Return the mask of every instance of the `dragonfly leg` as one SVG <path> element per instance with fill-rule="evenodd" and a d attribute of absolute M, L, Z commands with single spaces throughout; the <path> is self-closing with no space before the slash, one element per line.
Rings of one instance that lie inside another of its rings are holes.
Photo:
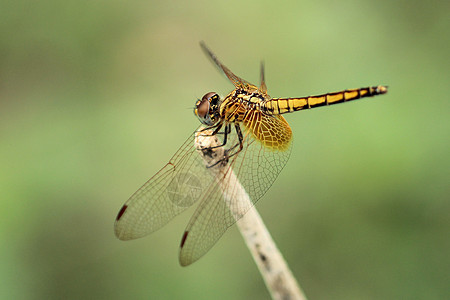
<path fill-rule="evenodd" d="M 225 127 L 225 131 L 223 132 L 224 136 L 223 139 L 223 143 L 220 145 L 218 145 L 211 147 L 208 148 L 211 149 L 222 147 L 226 145 L 227 141 L 228 134 L 231 132 L 231 126 L 232 125 L 228 124 Z M 214 135 L 218 133 L 216 133 L 211 134 Z"/>
<path fill-rule="evenodd" d="M 213 167 L 221 163 L 225 164 L 228 163 L 230 157 L 231 157 L 239 153 L 243 148 L 243 135 L 239 125 L 235 123 L 235 129 L 238 136 L 239 142 L 230 148 L 225 150 L 224 153 L 223 158 L 218 160 L 218 161 L 213 164 L 209 166 L 206 167 L 210 168 Z M 208 148 L 208 150 L 220 147 L 226 144 L 226 140 L 227 134 L 231 132 L 231 129 L 230 124 L 227 124 L 225 131 L 224 143 L 223 144 L 218 146 Z M 228 154 L 234 149 L 239 146 L 238 150 L 231 154 Z"/>
<path fill-rule="evenodd" d="M 216 134 L 220 134 L 222 135 L 231 133 L 231 128 L 230 126 L 226 126 L 225 129 L 227 132 L 223 131 L 220 131 Z"/>
<path fill-rule="evenodd" d="M 208 131 L 212 129 L 214 129 L 214 131 L 212 133 L 208 134 L 204 134 L 204 136 L 212 136 L 217 134 L 222 127 L 223 123 L 224 122 L 219 122 L 219 123 L 214 125 L 203 128 L 200 130 L 198 131 L 201 132 Z"/>
<path fill-rule="evenodd" d="M 215 128 L 213 127 L 217 126 L 213 132 L 209 134 L 205 134 L 202 136 L 214 136 L 218 134 L 222 134 L 224 135 L 222 144 L 211 147 L 208 147 L 208 149 L 212 149 L 222 147 L 226 145 L 227 141 L 228 134 L 231 133 L 231 125 L 229 124 L 225 125 L 225 130 L 224 132 L 220 132 L 220 130 L 223 126 L 223 122 L 222 122 L 212 127 L 210 127 L 202 129 L 201 131 L 206 131 L 204 130 Z"/>
<path fill-rule="evenodd" d="M 215 131 L 214 129 L 214 132 L 205 136 L 213 136 L 217 134 L 223 134 L 223 141 L 221 145 L 212 146 L 212 147 L 205 148 L 206 151 L 211 151 L 212 149 L 216 149 L 224 146 L 227 144 L 228 134 L 231 133 L 231 126 L 232 125 L 229 124 L 225 125 L 225 131 L 222 133 L 217 132 L 219 131 L 221 127 L 217 127 Z M 220 161 L 219 161 L 212 166 L 218 165 L 216 164 L 220 162 Z M 208 167 L 213 167 L 211 166 L 210 166 Z"/>
<path fill-rule="evenodd" d="M 223 142 L 223 144 L 218 146 L 210 147 L 211 149 L 224 146 L 226 144 L 227 140 L 227 136 L 231 131 L 229 124 L 225 125 L 225 131 L 221 133 L 220 128 L 221 130 L 223 126 L 223 122 L 220 122 L 219 124 L 201 129 L 199 132 L 201 132 L 215 128 L 213 132 L 211 133 L 206 134 L 202 134 L 202 136 L 208 136 L 206 137 L 212 136 L 219 135 L 217 134 L 224 135 Z"/>
<path fill-rule="evenodd" d="M 239 124 L 235 123 L 235 129 L 238 136 L 239 142 L 229 149 L 226 150 L 226 155 L 227 159 L 237 154 L 242 151 L 243 147 L 243 135 L 240 127 Z M 227 154 L 237 147 L 238 145 L 239 147 L 239 149 L 230 155 L 231 154 Z"/>

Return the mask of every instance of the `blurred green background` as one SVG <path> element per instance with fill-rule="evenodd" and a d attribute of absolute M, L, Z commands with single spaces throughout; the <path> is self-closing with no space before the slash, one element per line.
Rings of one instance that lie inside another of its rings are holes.
<path fill-rule="evenodd" d="M 197 42 L 203 39 L 231 70 L 251 82 L 258 83 L 259 61 L 264 58 L 269 95 L 276 97 L 303 96 L 379 84 L 389 85 L 389 94 L 373 99 L 287 115 L 294 133 L 294 147 L 290 161 L 268 193 L 256 206 L 309 299 L 445 299 L 449 294 L 450 257 L 449 152 L 450 107 L 448 93 L 450 73 L 449 44 L 449 1 L 190 1 L 0 1 L 0 15 L 0 200 L 2 216 L 0 223 L 0 299 L 269 299 L 269 294 L 237 230 L 233 226 L 207 255 L 188 268 L 180 268 L 177 257 L 179 242 L 193 209 L 178 217 L 166 227 L 143 239 L 122 243 L 113 235 L 113 223 L 118 210 L 129 196 L 166 163 L 198 123 L 191 110 L 197 98 L 210 91 L 226 94 L 233 88 L 203 54 Z"/>

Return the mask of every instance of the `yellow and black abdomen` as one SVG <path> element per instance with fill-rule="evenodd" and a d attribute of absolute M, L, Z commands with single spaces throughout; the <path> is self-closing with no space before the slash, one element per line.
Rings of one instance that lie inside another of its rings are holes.
<path fill-rule="evenodd" d="M 341 103 L 366 97 L 376 96 L 387 92 L 387 87 L 383 86 L 376 86 L 374 87 L 370 87 L 340 91 L 340 92 L 329 93 L 321 95 L 297 98 L 273 98 L 262 103 L 261 104 L 261 109 L 267 114 L 277 115 L 296 111 L 300 110 Z"/>

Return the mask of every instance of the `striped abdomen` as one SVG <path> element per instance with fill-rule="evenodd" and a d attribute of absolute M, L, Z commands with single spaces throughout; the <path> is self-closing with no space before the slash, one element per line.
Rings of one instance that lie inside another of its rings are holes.
<path fill-rule="evenodd" d="M 387 86 L 376 86 L 374 87 L 370 87 L 346 90 L 338 92 L 331 93 L 315 96 L 296 98 L 273 98 L 262 103 L 260 108 L 267 114 L 272 114 L 277 115 L 296 111 L 304 109 L 308 109 L 321 106 L 337 104 L 366 97 L 369 97 L 387 93 Z"/>

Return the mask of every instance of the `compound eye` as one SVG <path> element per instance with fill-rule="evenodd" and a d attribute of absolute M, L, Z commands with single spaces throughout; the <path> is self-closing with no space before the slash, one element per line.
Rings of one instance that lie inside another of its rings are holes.
<path fill-rule="evenodd" d="M 198 117 L 205 119 L 209 113 L 210 104 L 209 103 L 208 99 L 205 99 L 206 94 L 197 106 L 197 110 L 196 110 Z"/>
<path fill-rule="evenodd" d="M 207 100 L 212 103 L 211 104 L 212 106 L 217 105 L 219 98 L 218 94 L 214 92 L 209 92 L 203 96 L 202 101 L 205 100 Z"/>

